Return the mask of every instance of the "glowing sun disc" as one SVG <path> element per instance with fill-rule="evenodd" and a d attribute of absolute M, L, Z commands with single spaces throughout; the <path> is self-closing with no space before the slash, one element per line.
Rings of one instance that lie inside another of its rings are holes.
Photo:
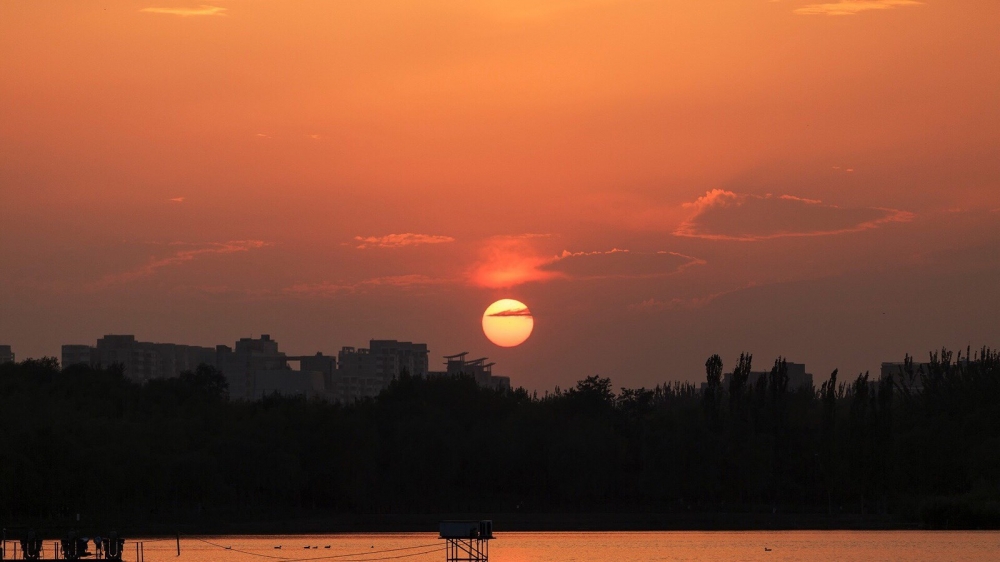
<path fill-rule="evenodd" d="M 490 305 L 483 314 L 482 323 L 484 333 L 491 342 L 502 347 L 512 347 L 523 343 L 530 335 L 533 329 L 533 318 L 530 311 L 525 304 L 513 299 L 502 299 Z"/>

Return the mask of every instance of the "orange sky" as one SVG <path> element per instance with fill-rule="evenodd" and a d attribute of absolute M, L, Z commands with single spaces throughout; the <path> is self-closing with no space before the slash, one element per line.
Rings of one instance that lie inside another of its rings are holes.
<path fill-rule="evenodd" d="M 823 378 L 836 366 L 850 374 L 942 346 L 1000 345 L 1000 33 L 1000 4 L 992 0 L 828 0 L 381 2 L 218 0 L 144 2 L 112 0 L 103 3 L 2 1 L 0 12 L 0 343 L 12 344 L 19 357 L 57 355 L 62 343 L 91 343 L 104 333 L 133 333 L 142 340 L 212 345 L 268 332 L 290 353 L 329 352 L 376 337 L 427 341 L 434 356 L 466 351 L 492 357 L 516 385 L 549 389 L 600 372 L 629 387 L 702 378 L 705 357 L 720 352 L 728 368 L 745 349 L 763 366 L 782 353 Z M 527 303 L 536 320 L 532 338 L 518 348 L 500 349 L 487 342 L 478 324 L 486 305 L 507 296 Z"/>

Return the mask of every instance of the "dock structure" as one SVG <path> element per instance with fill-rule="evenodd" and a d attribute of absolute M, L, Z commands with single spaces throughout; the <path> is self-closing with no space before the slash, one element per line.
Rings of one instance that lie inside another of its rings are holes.
<path fill-rule="evenodd" d="M 489 541 L 493 539 L 492 526 L 492 520 L 483 520 L 479 521 L 444 521 L 440 523 L 440 538 L 446 540 L 446 562 L 488 562 L 489 548 Z"/>
<path fill-rule="evenodd" d="M 8 537 L 8 530 L 4 527 L 0 541 L 0 562 L 9 560 L 35 562 L 75 561 L 87 558 L 111 562 L 123 562 L 125 539 L 119 537 L 116 532 L 110 533 L 109 537 L 103 539 L 96 535 L 93 539 L 86 537 L 79 537 L 75 531 L 67 532 L 62 539 L 52 541 L 50 550 L 46 550 L 46 542 L 32 529 L 23 529 L 14 532 L 14 537 Z M 136 562 L 142 562 L 144 558 L 143 546 L 142 542 L 136 542 Z M 95 548 L 92 553 L 88 548 L 92 542 Z"/>

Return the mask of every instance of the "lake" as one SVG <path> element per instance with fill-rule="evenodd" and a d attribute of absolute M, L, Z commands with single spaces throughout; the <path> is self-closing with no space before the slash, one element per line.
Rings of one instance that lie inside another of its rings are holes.
<path fill-rule="evenodd" d="M 1000 532 L 846 531 L 650 532 L 506 532 L 498 531 L 490 546 L 490 562 L 587 562 L 661 560 L 692 561 L 787 561 L 940 562 L 983 561 L 1000 559 Z M 439 540 L 436 533 L 374 533 L 368 534 L 251 536 L 181 538 L 181 557 L 177 558 L 175 540 L 144 540 L 145 562 L 273 562 L 301 560 L 340 562 L 360 562 L 382 560 L 405 562 L 445 561 L 444 541 Z M 130 562 L 135 560 L 135 546 L 130 541 L 125 555 Z"/>

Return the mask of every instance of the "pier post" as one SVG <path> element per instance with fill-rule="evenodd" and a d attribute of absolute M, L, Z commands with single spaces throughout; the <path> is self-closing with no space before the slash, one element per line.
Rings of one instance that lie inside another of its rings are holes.
<path fill-rule="evenodd" d="M 489 541 L 493 539 L 492 528 L 492 521 L 488 520 L 480 521 L 445 521 L 440 523 L 440 538 L 446 539 L 446 562 L 488 562 L 489 548 Z"/>

